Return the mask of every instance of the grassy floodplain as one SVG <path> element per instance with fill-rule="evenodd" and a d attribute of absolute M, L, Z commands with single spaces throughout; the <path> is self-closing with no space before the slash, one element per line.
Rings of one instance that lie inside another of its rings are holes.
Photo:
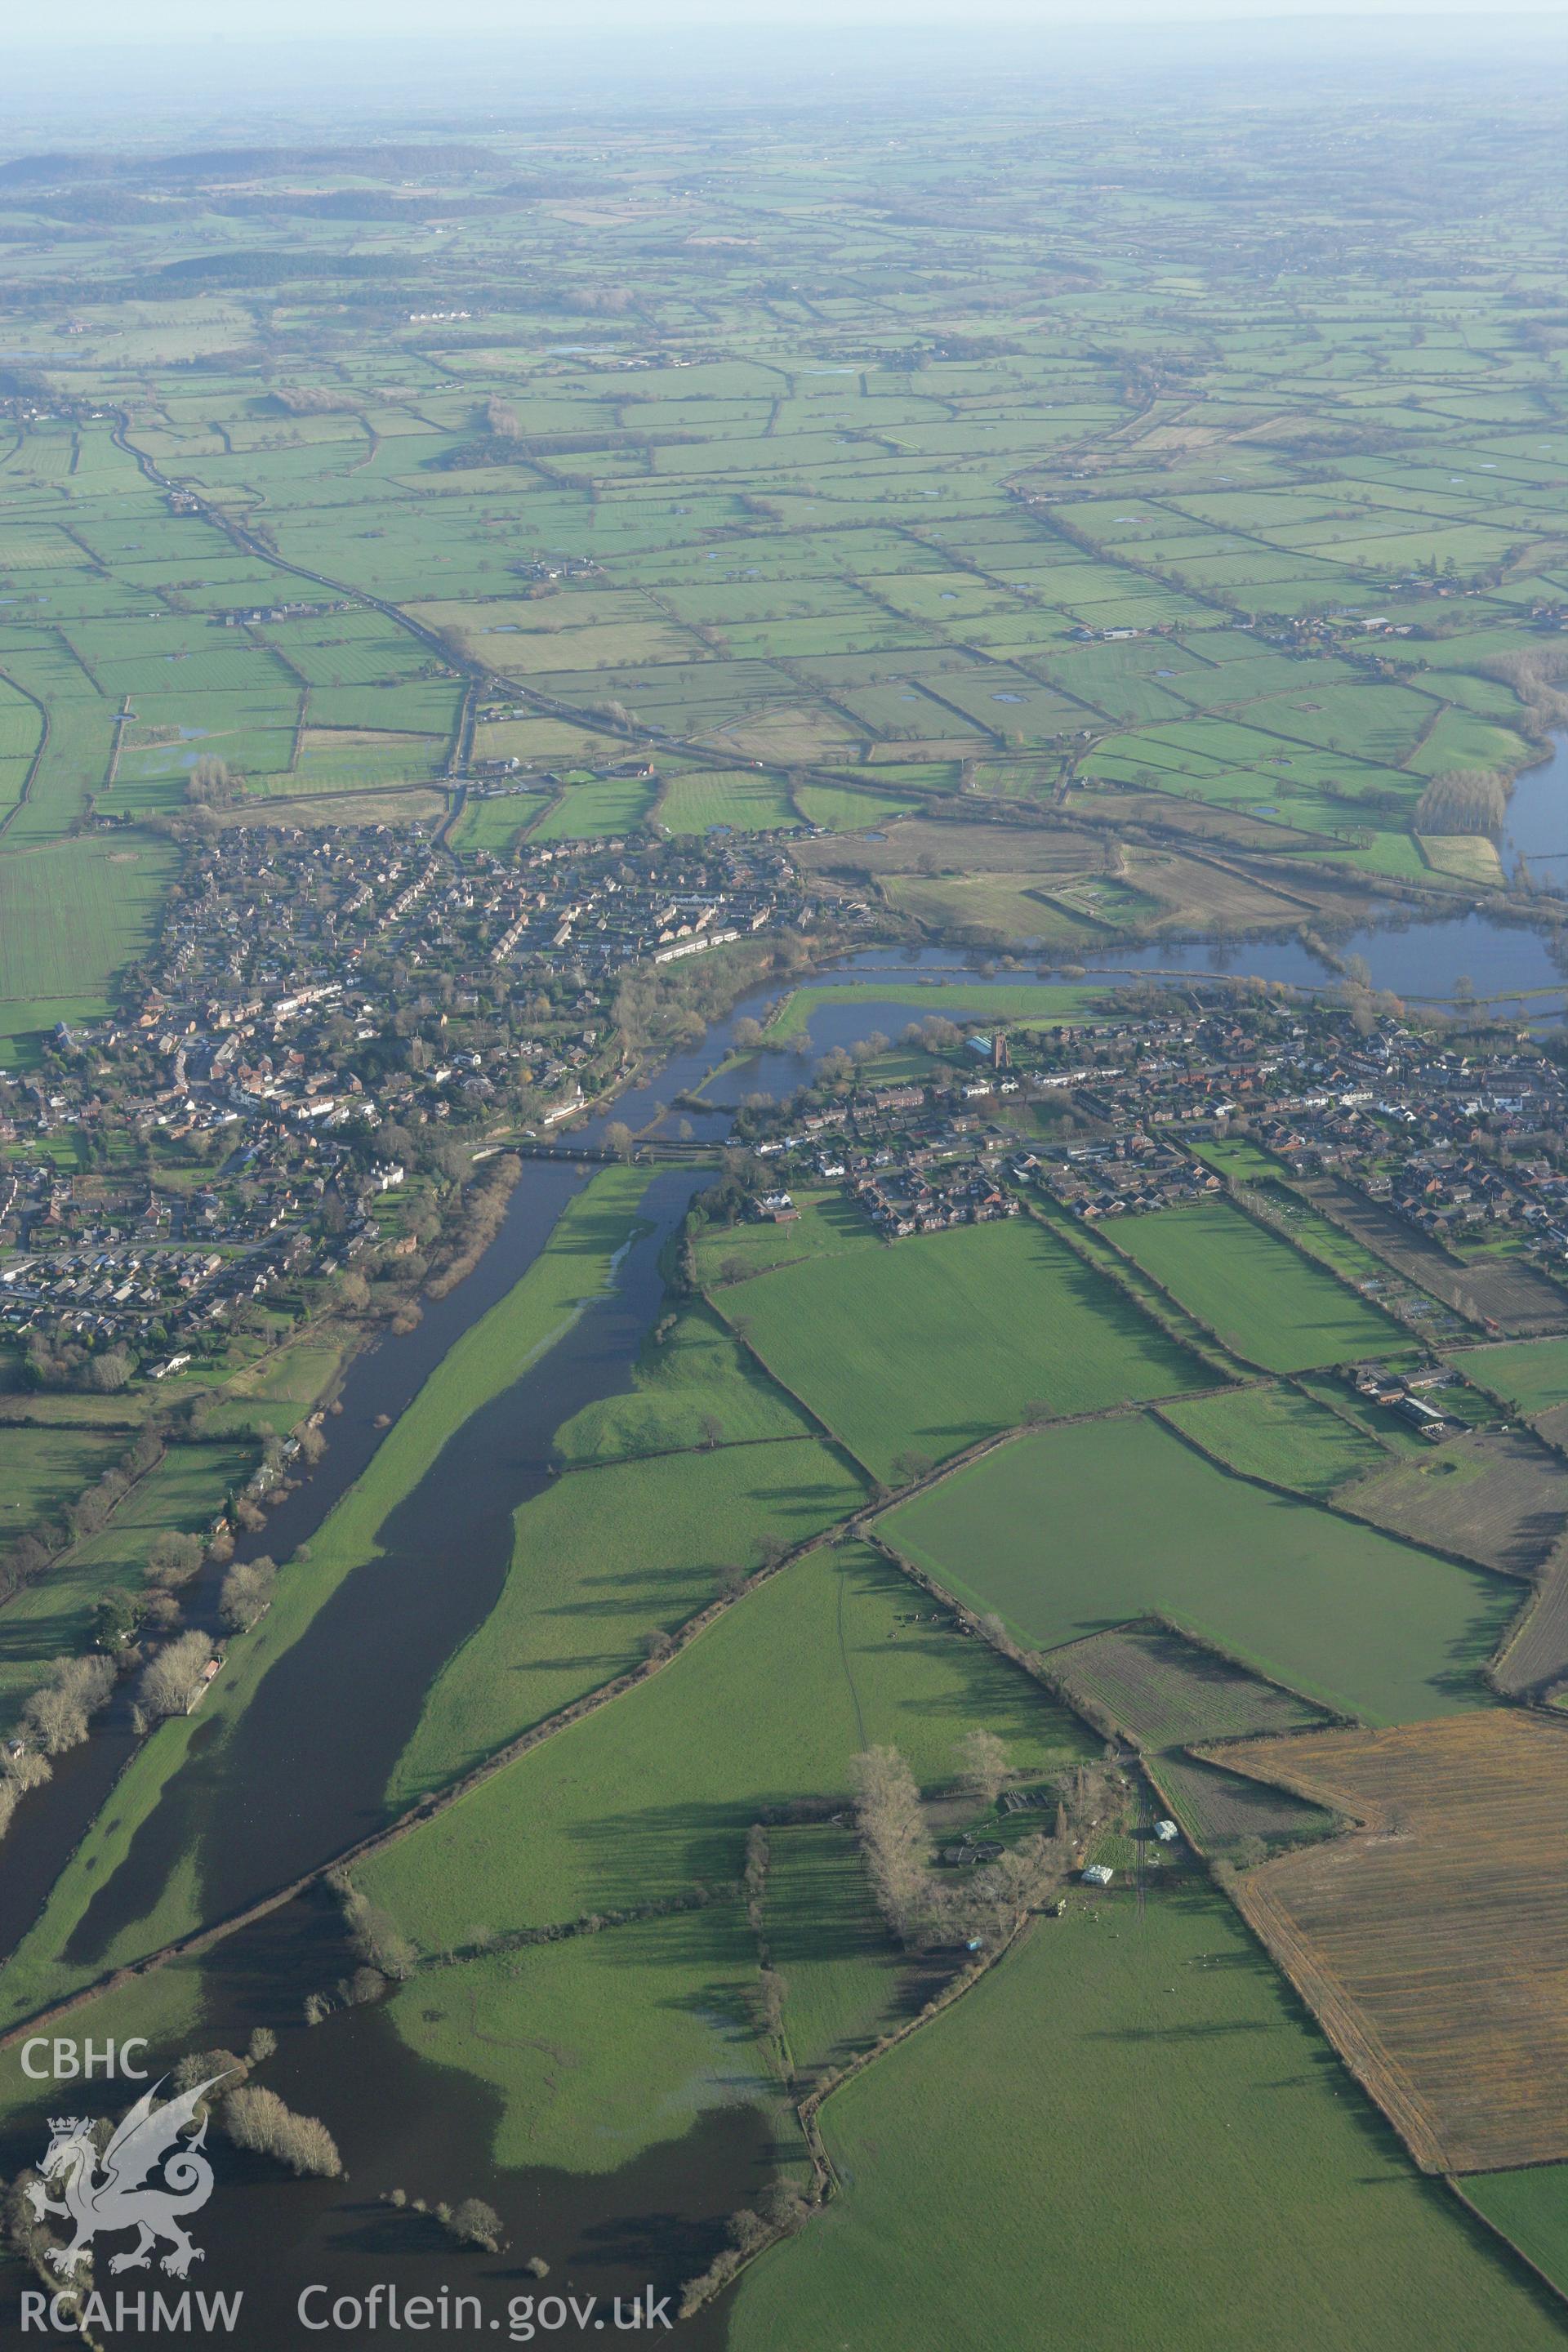
<path fill-rule="evenodd" d="M 1122 2352 L 1129 2344 L 1180 2345 L 1195 2352 L 1299 2352 L 1303 2344 L 1466 2351 L 1479 2340 L 1544 2347 L 1561 2341 L 1558 2320 L 1522 2283 L 1489 2260 L 1440 2185 L 1421 2179 L 1222 1901 L 1196 1887 L 1157 1895 L 1140 1916 L 1117 1901 L 1044 1923 L 932 2029 L 922 2031 L 828 2099 L 821 2122 L 843 2189 L 824 2221 L 762 2259 L 742 2284 L 730 2329 L 735 2352 L 798 2352 L 804 2345 L 849 2343 L 865 2352 L 948 2352 L 959 2343 L 1024 2344 L 1059 2324 L 1092 2352 Z"/>
<path fill-rule="evenodd" d="M 1049 1648 L 1154 1609 L 1163 1612 L 1304 1694 L 1375 1722 L 1406 1721 L 1485 1703 L 1479 1673 L 1519 1601 L 1512 1583 L 1463 1569 L 1310 1505 L 1277 1496 L 1213 1466 L 1147 1415 L 1025 1435 L 885 1516 L 880 1529 L 903 1554 L 981 1609 L 996 1609 L 1028 1643 Z"/>
<path fill-rule="evenodd" d="M 630 1391 L 590 1405 L 562 1426 L 555 1440 L 563 1462 L 578 1466 L 722 1444 L 749 1444 L 813 1433 L 810 1420 L 754 1363 L 715 1313 L 700 1303 L 686 1308 L 664 1335 L 650 1339 L 636 1369 Z"/>
<path fill-rule="evenodd" d="M 496 1608 L 437 1678 L 389 1794 L 397 1806 L 457 1776 L 528 1727 L 638 1663 L 646 1636 L 670 1633 L 710 1601 L 724 1570 L 754 1567 L 762 1542 L 798 1543 L 818 1534 L 865 1500 L 865 1484 L 835 1449 L 818 1441 L 784 1440 L 589 1468 L 565 1477 L 516 1514 L 513 1568 Z"/>
<path fill-rule="evenodd" d="M 235 1644 L 225 1671 L 199 1716 L 165 1721 L 142 1746 L 57 1883 L 47 1906 L 0 1976 L 0 2018 L 10 2021 L 67 1993 L 97 1971 L 64 1963 L 58 1953 L 91 1894 L 107 1883 L 185 1757 L 198 1727 L 210 1743 L 238 1717 L 270 1665 L 301 1633 L 344 1578 L 375 1557 L 377 1529 L 433 1465 L 450 1433 L 554 1342 L 609 1277 L 612 1261 L 633 1228 L 647 1171 L 615 1169 L 594 1180 L 567 1209 L 545 1249 L 512 1290 L 472 1327 L 442 1360 L 314 1538 L 309 1565 L 297 1563 L 281 1577 L 275 1603 L 257 1634 Z M 149 1890 L 149 1909 L 116 1943 L 107 1964 L 119 1965 L 194 1929 L 201 1921 L 194 1857 L 189 1857 L 162 1890 Z"/>
<path fill-rule="evenodd" d="M 547 1924 L 589 1908 L 659 1897 L 736 1874 L 746 1828 L 767 1806 L 845 1791 L 850 1756 L 879 1740 L 900 1745 L 922 1784 L 947 1784 L 955 1775 L 954 1742 L 976 1722 L 999 1733 L 1018 1768 L 1041 1769 L 1084 1754 L 1091 1744 L 1074 1720 L 982 1646 L 911 1621 L 921 1599 L 876 1552 L 851 1545 L 818 1548 L 742 1598 L 664 1670 L 497 1773 L 434 1823 L 399 1841 L 365 1868 L 364 1882 L 427 1947 L 462 1936 L 479 1901 L 496 1928 Z"/>
<path fill-rule="evenodd" d="M 911 1622 L 910 1588 L 872 1550 L 851 1545 L 815 1549 L 736 1603 L 669 1666 L 511 1764 L 363 1866 L 358 1880 L 426 1951 L 471 1948 L 489 1935 L 723 1889 L 740 1874 L 749 1824 L 796 1799 L 847 1796 L 850 1757 L 872 1743 L 899 1745 L 925 1788 L 948 1786 L 957 1772 L 955 1744 L 971 1727 L 994 1730 L 1018 1769 L 1062 1768 L 1093 1750 L 1077 1721 L 983 1646 Z M 398 1996 L 394 2018 L 413 2046 L 491 2083 L 505 2098 L 497 2148 L 508 2158 L 602 2167 L 658 2140 L 717 2096 L 755 2096 L 767 2063 L 747 2022 L 757 1955 L 730 1898 L 521 1955 L 521 1965 L 480 1957 L 434 2006 L 423 1982 Z M 797 2013 L 805 2052 L 874 2017 L 887 1994 L 880 1937 L 841 1877 L 831 1891 L 834 1932 L 816 1941 Z M 554 2041 L 551 2021 L 585 2074 L 541 2069 L 537 2035 Z M 777 1890 L 784 1944 L 799 1928 L 799 1886 L 787 1878 Z"/>
<path fill-rule="evenodd" d="M 632 1922 L 498 1958 L 468 1958 L 432 1978 L 423 1974 L 398 1992 L 390 2009 L 396 2032 L 424 2057 L 477 2077 L 498 2094 L 498 2125 L 489 2155 L 504 2166 L 551 2165 L 586 2174 L 614 2170 L 632 2157 L 683 2134 L 702 2110 L 731 2102 L 773 2106 L 780 2090 L 748 2012 L 757 1972 L 756 1948 L 740 1906 L 732 1899 L 648 1922 Z M 482 1928 L 494 1916 L 482 1906 L 468 1926 Z M 773 2118 L 782 2137 L 789 2120 L 781 2111 Z"/>

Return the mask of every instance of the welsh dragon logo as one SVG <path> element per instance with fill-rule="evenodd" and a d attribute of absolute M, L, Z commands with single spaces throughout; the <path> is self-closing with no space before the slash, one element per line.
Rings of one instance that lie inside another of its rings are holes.
<path fill-rule="evenodd" d="M 172 2249 L 160 2261 L 163 2271 L 181 2278 L 203 2254 L 182 2225 L 182 2217 L 199 2211 L 212 2193 L 215 2174 L 204 2150 L 207 2119 L 205 2115 L 193 2137 L 181 2144 L 179 2135 L 194 2123 L 200 2102 L 225 2076 L 217 2075 L 154 2106 L 162 2081 L 143 2094 L 116 2129 L 100 2157 L 88 2117 L 50 2118 L 51 2140 L 38 2168 L 42 2179 L 27 2185 L 35 2218 L 62 2221 L 75 2230 L 70 2244 L 51 2249 L 47 2259 L 63 2276 L 74 2273 L 98 2236 L 135 2229 L 137 2245 L 110 2260 L 111 2273 L 149 2266 L 153 2247 L 165 2243 Z"/>

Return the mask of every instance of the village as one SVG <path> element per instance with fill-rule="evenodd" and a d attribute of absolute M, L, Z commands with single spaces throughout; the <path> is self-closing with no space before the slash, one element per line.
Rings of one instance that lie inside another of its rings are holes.
<path fill-rule="evenodd" d="M 695 845 L 639 838 L 526 847 L 508 861 L 482 853 L 459 865 L 425 829 L 377 825 L 347 832 L 236 826 L 194 844 L 155 957 L 130 974 L 120 1018 L 56 1026 L 37 1069 L 0 1075 L 0 1331 L 136 1357 L 151 1377 L 258 1300 L 402 1257 L 416 1277 L 430 1223 L 428 1184 L 409 1181 L 416 1161 L 441 1174 L 448 1141 L 465 1160 L 485 1132 L 549 1136 L 612 1092 L 624 1075 L 628 1043 L 615 1006 L 619 981 L 801 919 L 803 896 L 783 856 L 763 844 Z"/>
<path fill-rule="evenodd" d="M 993 1034 L 953 1026 L 911 1024 L 903 1043 L 928 1058 L 925 1078 L 877 1086 L 870 1072 L 804 1090 L 781 1109 L 746 1111 L 739 1123 L 754 1153 L 784 1177 L 842 1181 L 880 1232 L 894 1239 L 979 1213 L 1008 1213 L 988 1189 L 994 1170 L 1038 1185 L 1085 1223 L 1173 1207 L 1221 1192 L 1225 1180 L 1189 1148 L 1219 1139 L 1248 1140 L 1294 1179 L 1333 1178 L 1444 1245 L 1499 1247 L 1548 1273 L 1568 1266 L 1568 1095 L 1558 1063 L 1528 1034 L 1462 1038 L 1386 1014 L 1359 1034 L 1338 1003 L 1270 1003 L 1206 1007 Z M 963 1158 L 976 1171 L 955 1182 L 952 1163 Z"/>

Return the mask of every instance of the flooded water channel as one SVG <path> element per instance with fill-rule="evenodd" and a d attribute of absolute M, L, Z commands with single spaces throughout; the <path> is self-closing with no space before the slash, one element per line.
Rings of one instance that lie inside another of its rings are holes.
<path fill-rule="evenodd" d="M 1519 776 L 1510 795 L 1500 845 L 1505 869 L 1514 875 L 1522 858 L 1536 877 L 1559 889 L 1568 883 L 1568 736 L 1559 736 L 1550 760 Z"/>
<path fill-rule="evenodd" d="M 728 2216 L 741 2204 L 757 2202 L 777 2168 L 777 2152 L 761 2109 L 740 2099 L 708 2108 L 684 2132 L 605 2172 L 498 2168 L 489 2154 L 501 2114 L 499 2094 L 468 2075 L 427 2062 L 408 2047 L 383 2006 L 339 2007 L 317 2028 L 302 2021 L 305 1993 L 335 1985 L 352 1967 L 334 1903 L 318 1887 L 217 1946 L 205 1967 L 203 2020 L 189 2046 L 242 2050 L 255 2025 L 270 2027 L 279 2042 L 260 2078 L 295 2111 L 327 2120 L 342 2158 L 342 2179 L 300 2179 L 214 2135 L 215 2191 L 194 2231 L 205 2256 L 187 2284 L 242 2295 L 237 2326 L 205 2339 L 247 2352 L 292 2352 L 316 2339 L 299 2319 L 300 2295 L 314 2285 L 327 2291 L 306 2307 L 314 2317 L 342 2297 L 364 2307 L 359 2322 L 351 2312 L 324 2336 L 333 2346 L 384 2344 L 388 2322 L 374 2319 L 371 2290 L 395 2285 L 398 2297 L 477 2295 L 483 2316 L 445 2337 L 468 2343 L 479 2333 L 511 2341 L 514 2300 L 553 2294 L 630 2305 L 651 2291 L 677 2306 L 680 2284 L 705 2269 L 727 2239 Z M 477 2194 L 492 2206 L 503 2223 L 503 2251 L 494 2254 L 456 2245 L 433 2211 Z M 0 2148 L 6 2175 L 37 2159 L 62 2094 L 51 2084 L 30 2110 L 9 2120 Z M 726 2335 L 723 2311 L 711 2309 L 680 2330 L 690 2352 L 715 2352 Z M 177 2288 L 155 2270 L 114 2281 L 100 2267 L 100 2289 Z M 429 2004 L 447 2007 L 466 1998 L 459 1969 L 432 1979 Z M 131 2324 L 108 2338 L 113 2347 L 167 2344 L 162 2330 Z M 554 2338 L 581 2347 L 593 2326 Z M 542 2281 L 527 2267 L 536 2255 L 550 2265 Z"/>

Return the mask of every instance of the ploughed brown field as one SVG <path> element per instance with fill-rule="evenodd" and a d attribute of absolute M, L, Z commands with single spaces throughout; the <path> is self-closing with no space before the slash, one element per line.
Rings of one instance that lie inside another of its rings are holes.
<path fill-rule="evenodd" d="M 1463 1314 L 1472 1309 L 1493 1321 L 1500 1331 L 1527 1335 L 1563 1329 L 1565 1318 L 1563 1295 L 1545 1276 L 1516 1260 L 1497 1258 L 1463 1262 L 1392 1209 L 1372 1202 L 1355 1187 L 1331 1178 L 1302 1185 L 1302 1193 L 1318 1209 L 1414 1282 Z"/>
<path fill-rule="evenodd" d="M 1568 1470 L 1560 1455 L 1525 1427 L 1465 1433 L 1427 1454 L 1360 1483 L 1336 1498 L 1380 1526 L 1460 1554 L 1501 1572 L 1529 1578 L 1547 1558 L 1568 1519 Z"/>
<path fill-rule="evenodd" d="M 1548 1569 L 1531 1601 L 1520 1617 L 1495 1663 L 1497 1686 L 1510 1694 L 1531 1693 L 1540 1697 L 1552 1692 L 1568 1675 L 1568 1556 L 1559 1555 Z"/>
<path fill-rule="evenodd" d="M 1568 2160 L 1568 1724 L 1513 1711 L 1482 1711 L 1380 1731 L 1331 1731 L 1223 1748 L 1224 1762 L 1353 1817 L 1357 1831 L 1242 1874 L 1235 1890 L 1244 1914 L 1425 2169 L 1462 2173 Z"/>

